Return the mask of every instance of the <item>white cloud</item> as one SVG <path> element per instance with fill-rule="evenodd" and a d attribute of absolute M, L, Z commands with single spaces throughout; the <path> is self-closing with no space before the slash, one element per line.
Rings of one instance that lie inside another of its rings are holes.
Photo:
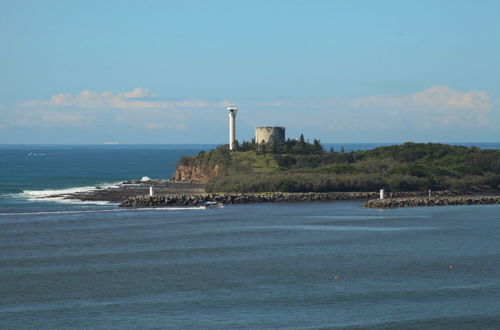
<path fill-rule="evenodd" d="M 433 120 L 437 123 L 446 127 L 469 128 L 476 128 L 487 127 L 491 125 L 489 114 L 494 108 L 492 101 L 492 97 L 487 93 L 483 91 L 470 91 L 463 93 L 459 91 L 451 89 L 445 86 L 434 86 L 423 91 L 411 95 L 411 101 L 415 104 L 411 107 L 416 109 L 417 115 L 422 116 L 420 119 L 427 126 L 433 126 L 432 123 L 426 123 L 425 121 Z"/>
<path fill-rule="evenodd" d="M 164 109 L 187 108 L 202 108 L 215 105 L 214 104 L 201 100 L 188 99 L 176 101 L 158 101 L 156 97 L 147 89 L 139 87 L 131 91 L 117 94 L 108 91 L 100 93 L 94 92 L 89 90 L 85 90 L 75 95 L 62 93 L 53 96 L 48 100 L 34 100 L 26 102 L 23 105 L 30 107 L 38 107 L 42 106 L 59 107 L 98 108 L 125 109 Z"/>
<path fill-rule="evenodd" d="M 300 110 L 306 109 L 316 111 L 316 117 L 328 118 L 332 117 L 337 118 L 343 113 L 349 114 L 347 118 L 355 118 L 355 112 L 362 112 L 368 120 L 366 124 L 374 120 L 394 121 L 404 120 L 407 125 L 411 124 L 415 127 L 426 128 L 431 128 L 441 125 L 450 127 L 471 128 L 486 127 L 492 125 L 490 113 L 498 110 L 494 103 L 494 98 L 485 91 L 473 91 L 461 92 L 445 86 L 433 86 L 422 91 L 411 94 L 395 95 L 377 95 L 351 99 L 309 100 L 278 100 L 266 102 L 257 102 L 254 106 L 273 108 L 282 108 L 290 110 L 296 108 Z M 346 123 L 347 126 L 352 126 L 352 123 Z M 336 114 L 331 117 L 331 113 Z"/>
<path fill-rule="evenodd" d="M 424 90 L 413 93 L 396 95 L 374 95 L 360 98 L 298 99 L 262 100 L 238 104 L 241 110 L 238 119 L 238 131 L 246 139 L 252 136 L 254 127 L 265 125 L 284 125 L 291 136 L 303 132 L 312 137 L 323 135 L 322 140 L 331 141 L 332 137 L 351 138 L 358 141 L 369 139 L 390 139 L 392 133 L 405 136 L 409 132 L 413 132 L 413 136 L 429 136 L 429 140 L 436 134 L 460 134 L 467 130 L 469 134 L 481 137 L 486 131 L 491 136 L 498 136 L 496 130 L 500 125 L 500 101 L 485 91 L 458 91 L 445 86 L 433 86 Z M 198 99 L 189 99 L 165 101 L 143 87 L 121 93 L 84 91 L 74 94 L 61 93 L 44 100 L 37 100 L 0 107 L 0 130 L 13 129 L 21 127 L 68 128 L 83 128 L 87 131 L 112 132 L 127 130 L 144 134 L 177 134 L 187 138 L 205 135 L 205 139 L 222 139 L 226 136 L 227 120 L 224 108 L 231 103 L 227 100 L 209 101 Z"/>
<path fill-rule="evenodd" d="M 465 93 L 462 93 L 456 90 L 453 90 L 445 86 L 434 86 L 420 92 L 411 95 L 411 100 L 417 105 L 433 109 L 440 109 L 447 110 L 460 109 L 483 110 L 491 108 L 491 97 L 485 91 L 469 91 Z"/>
<path fill-rule="evenodd" d="M 357 107 L 373 107 L 396 108 L 428 109 L 441 110 L 466 109 L 477 110 L 483 110 L 492 108 L 490 95 L 486 92 L 482 91 L 470 91 L 463 93 L 459 91 L 451 89 L 446 86 L 433 86 L 425 90 L 409 95 L 384 95 L 372 96 L 355 99 L 351 101 L 352 106 Z"/>
<path fill-rule="evenodd" d="M 189 124 L 203 116 L 200 111 L 204 112 L 210 108 L 219 108 L 227 106 L 230 102 L 226 100 L 211 102 L 200 99 L 184 99 L 172 101 L 166 101 L 154 95 L 146 88 L 139 87 L 122 93 L 114 93 L 109 91 L 101 92 L 96 92 L 89 90 L 84 90 L 76 94 L 61 93 L 53 96 L 46 100 L 33 100 L 16 104 L 14 110 L 10 112 L 10 116 L 5 115 L 7 122 L 1 127 L 46 127 L 50 126 L 59 127 L 80 127 L 94 125 L 105 125 L 131 128 L 135 130 L 158 130 L 165 129 L 182 130 L 188 128 Z M 182 109 L 190 111 L 165 111 Z"/>

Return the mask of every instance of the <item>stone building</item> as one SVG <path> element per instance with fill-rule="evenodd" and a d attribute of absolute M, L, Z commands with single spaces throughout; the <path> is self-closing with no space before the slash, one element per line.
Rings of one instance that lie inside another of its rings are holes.
<path fill-rule="evenodd" d="M 255 141 L 257 144 L 268 143 L 274 143 L 279 144 L 285 142 L 285 127 L 256 127 L 255 132 Z"/>

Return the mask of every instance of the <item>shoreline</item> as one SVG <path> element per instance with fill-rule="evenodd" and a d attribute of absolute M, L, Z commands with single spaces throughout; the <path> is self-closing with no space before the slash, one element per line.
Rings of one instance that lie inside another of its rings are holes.
<path fill-rule="evenodd" d="M 218 193 L 190 194 L 156 195 L 155 196 L 143 195 L 133 196 L 128 198 L 120 204 L 120 207 L 161 207 L 198 206 L 205 202 L 215 202 L 228 205 L 237 204 L 281 203 L 308 202 L 331 201 L 368 201 L 378 197 L 379 192 L 317 192 L 295 193 L 286 193 L 274 192 L 272 193 Z M 412 198 L 425 196 L 427 192 L 395 192 L 387 194 L 394 198 Z M 448 191 L 435 192 L 441 196 L 458 196 L 462 194 Z"/>
<path fill-rule="evenodd" d="M 131 180 L 122 182 L 115 187 L 106 188 L 96 187 L 93 190 L 77 192 L 66 194 L 56 194 L 45 197 L 48 198 L 60 198 L 70 200 L 89 201 L 93 202 L 98 201 L 103 201 L 117 203 L 121 203 L 130 197 L 149 194 L 150 186 L 153 186 L 155 195 L 195 194 L 204 194 L 204 185 L 196 183 L 172 181 L 173 180 L 153 180 L 147 181 Z"/>
<path fill-rule="evenodd" d="M 432 197 L 428 197 L 428 192 L 424 191 L 406 192 L 386 192 L 386 199 L 378 199 L 380 192 L 289 192 L 245 193 L 204 193 L 204 184 L 170 180 L 152 180 L 148 181 L 132 180 L 122 182 L 116 187 L 105 188 L 97 187 L 93 190 L 66 194 L 57 194 L 46 197 L 51 198 L 55 197 L 70 200 L 119 203 L 120 207 L 138 208 L 151 207 L 183 207 L 199 206 L 205 202 L 215 202 L 227 205 L 238 204 L 284 203 L 330 201 L 364 201 L 363 207 L 385 209 L 392 208 L 426 206 L 469 205 L 500 204 L 500 197 L 498 193 L 480 195 L 476 193 L 464 191 L 432 191 Z M 149 190 L 152 185 L 155 195 L 149 196 Z"/>

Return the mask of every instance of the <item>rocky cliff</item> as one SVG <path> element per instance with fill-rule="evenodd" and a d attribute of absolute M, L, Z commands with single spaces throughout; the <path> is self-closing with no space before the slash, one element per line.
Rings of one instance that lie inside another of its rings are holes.
<path fill-rule="evenodd" d="M 220 170 L 220 165 L 216 164 L 215 166 L 211 167 L 204 166 L 204 164 L 189 165 L 187 164 L 179 164 L 176 169 L 173 178 L 176 181 L 199 183 L 207 183 L 210 179 L 218 174 Z"/>

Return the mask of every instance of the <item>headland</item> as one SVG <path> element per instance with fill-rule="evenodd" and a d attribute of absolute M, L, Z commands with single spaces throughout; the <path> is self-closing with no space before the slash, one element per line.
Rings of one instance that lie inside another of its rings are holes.
<path fill-rule="evenodd" d="M 208 151 L 203 151 L 194 156 L 181 158 L 171 180 L 135 180 L 123 182 L 117 187 L 67 195 L 61 197 L 86 201 L 109 201 L 119 203 L 125 207 L 192 206 L 208 201 L 220 202 L 224 204 L 263 203 L 276 202 L 281 203 L 344 200 L 368 201 L 365 206 L 384 208 L 392 207 L 497 203 L 498 199 L 476 196 L 485 194 L 500 196 L 500 150 L 486 150 L 441 144 L 408 143 L 348 153 L 334 150 L 325 151 L 318 140 L 310 144 L 301 135 L 300 139 L 258 144 L 253 141 L 236 144 L 232 152 L 227 145 Z M 378 191 L 383 188 L 386 192 L 386 199 L 378 201 Z M 154 190 L 153 195 L 149 191 L 151 186 Z M 432 190 L 432 198 L 428 195 Z"/>

